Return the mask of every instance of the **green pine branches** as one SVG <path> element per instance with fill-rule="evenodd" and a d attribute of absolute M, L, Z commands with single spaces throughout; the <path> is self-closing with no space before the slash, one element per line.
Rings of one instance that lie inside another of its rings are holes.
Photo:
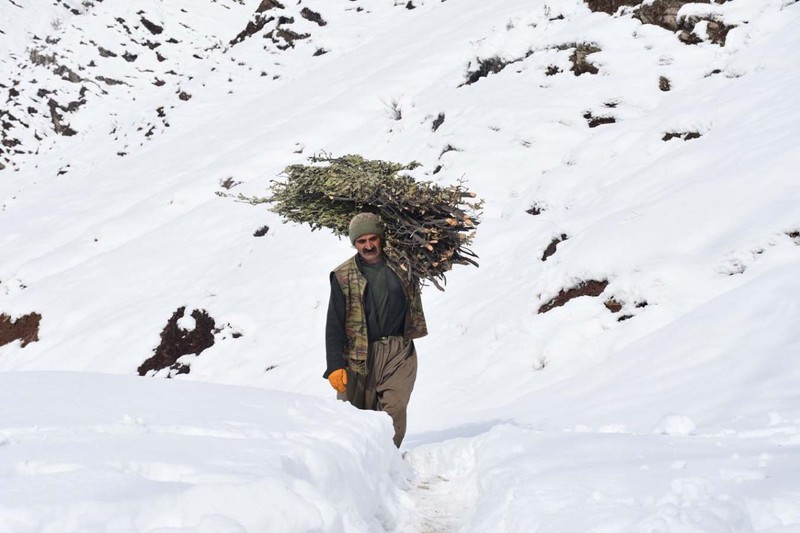
<path fill-rule="evenodd" d="M 474 200 L 475 194 L 466 190 L 461 183 L 445 187 L 428 182 L 418 182 L 403 172 L 421 166 L 416 162 L 402 164 L 377 160 L 368 160 L 358 155 L 348 155 L 336 158 L 324 154 L 310 158 L 310 165 L 299 164 L 288 166 L 283 173 L 285 179 L 271 182 L 271 195 L 265 198 L 249 198 L 240 196 L 241 200 L 254 204 L 268 202 L 274 211 L 288 221 L 310 224 L 312 230 L 327 228 L 340 236 L 347 236 L 349 221 L 353 215 L 365 211 L 377 213 L 384 222 L 387 236 L 384 250 L 388 257 L 412 278 L 420 282 L 426 279 L 442 291 L 446 273 L 455 264 L 471 264 L 477 267 L 476 256 L 467 246 L 471 243 L 479 223 L 482 201 Z"/>

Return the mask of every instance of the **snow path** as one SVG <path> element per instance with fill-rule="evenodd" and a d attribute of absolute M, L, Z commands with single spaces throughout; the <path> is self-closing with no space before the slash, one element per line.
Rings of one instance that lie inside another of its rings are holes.
<path fill-rule="evenodd" d="M 419 511 L 419 515 L 415 523 L 415 530 L 421 533 L 448 533 L 458 531 L 464 524 L 464 518 L 458 515 L 463 514 L 463 506 L 460 512 L 449 496 L 452 490 L 451 480 L 442 475 L 434 475 L 433 477 L 417 481 L 411 492 L 412 497 Z"/>
<path fill-rule="evenodd" d="M 448 442 L 415 449 L 405 454 L 405 459 L 414 469 L 414 477 L 409 494 L 412 499 L 416 512 L 409 529 L 402 531 L 424 533 L 451 533 L 459 531 L 465 527 L 476 504 L 474 492 L 469 490 L 470 480 L 474 478 L 475 470 L 474 458 L 470 458 L 469 454 L 462 456 L 463 460 L 449 466 L 442 460 L 448 454 Z"/>
<path fill-rule="evenodd" d="M 797 469 L 800 425 L 774 412 L 758 430 L 724 430 L 698 434 L 691 418 L 676 415 L 663 419 L 652 431 L 634 432 L 623 425 L 542 430 L 501 424 L 478 436 L 422 445 L 408 452 L 405 460 L 413 466 L 416 477 L 409 492 L 415 511 L 411 524 L 400 532 L 434 533 L 499 531 L 510 532 L 543 531 L 656 531 L 699 532 L 764 531 L 773 532 L 798 531 L 800 524 L 800 496 L 794 479 Z"/>

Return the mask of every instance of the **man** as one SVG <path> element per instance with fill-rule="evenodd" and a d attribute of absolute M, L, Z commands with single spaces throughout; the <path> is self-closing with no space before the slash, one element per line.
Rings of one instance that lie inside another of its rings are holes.
<path fill-rule="evenodd" d="M 414 384 L 417 370 L 417 358 L 413 340 L 428 334 L 417 281 L 389 262 L 383 252 L 385 230 L 378 216 L 372 213 L 359 213 L 349 223 L 349 238 L 358 253 L 339 266 L 330 274 L 331 289 L 326 328 L 327 369 L 324 375 L 336 391 L 339 399 L 348 401 L 359 409 L 383 411 L 391 416 L 395 430 L 394 443 L 399 449 L 406 431 L 407 407 Z"/>

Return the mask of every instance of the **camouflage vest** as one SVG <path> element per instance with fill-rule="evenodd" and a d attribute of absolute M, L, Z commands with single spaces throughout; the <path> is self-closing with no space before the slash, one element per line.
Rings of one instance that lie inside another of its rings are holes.
<path fill-rule="evenodd" d="M 369 344 L 366 313 L 364 305 L 364 298 L 367 285 L 367 280 L 359 270 L 354 256 L 337 267 L 333 272 L 344 296 L 345 306 L 345 333 L 349 343 L 344 349 L 344 355 L 351 371 L 366 376 Z M 410 282 L 406 277 L 398 274 L 396 269 L 387 260 L 387 265 L 400 279 L 406 298 L 407 308 L 404 326 L 404 337 L 407 341 L 422 337 L 428 334 L 419 291 L 416 284 Z"/>

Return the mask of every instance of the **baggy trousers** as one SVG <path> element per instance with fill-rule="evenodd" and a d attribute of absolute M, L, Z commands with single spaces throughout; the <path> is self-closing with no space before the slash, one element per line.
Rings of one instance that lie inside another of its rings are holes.
<path fill-rule="evenodd" d="M 413 341 L 406 342 L 402 336 L 391 336 L 372 342 L 369 346 L 368 371 L 366 376 L 356 374 L 348 370 L 348 380 L 346 392 L 337 394 L 337 399 L 346 400 L 359 409 L 382 411 L 391 416 L 395 430 L 394 443 L 399 448 L 406 433 L 407 421 L 407 408 L 414 385 L 417 371 L 417 357 Z"/>

